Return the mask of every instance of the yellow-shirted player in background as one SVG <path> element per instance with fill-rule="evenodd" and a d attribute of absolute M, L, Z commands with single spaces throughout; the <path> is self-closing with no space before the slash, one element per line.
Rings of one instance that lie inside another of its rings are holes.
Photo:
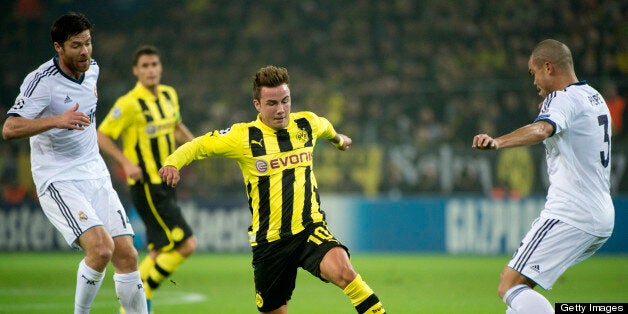
<path fill-rule="evenodd" d="M 301 267 L 326 282 L 331 282 L 342 289 L 359 313 L 385 313 L 383 306 L 373 291 L 354 270 L 349 259 L 348 249 L 337 240 L 328 229 L 321 209 L 317 183 L 313 171 L 313 150 L 318 138 L 329 140 L 341 151 L 348 149 L 352 141 L 345 135 L 337 133 L 328 120 L 311 112 L 291 113 L 291 103 L 288 71 L 284 68 L 269 66 L 261 69 L 256 73 L 253 86 L 254 96 L 253 103 L 259 114 L 255 121 L 235 124 L 229 129 L 207 133 L 182 146 L 166 159 L 159 172 L 164 182 L 170 186 L 175 186 L 180 179 L 179 169 L 198 159 L 214 156 L 222 156 L 236 160 L 241 168 L 252 217 L 252 224 L 249 230 L 249 239 L 252 246 L 256 304 L 261 313 L 287 313 L 287 304 L 295 287 L 297 269 Z"/>
<path fill-rule="evenodd" d="M 177 202 L 175 189 L 163 184 L 158 172 L 166 157 L 174 151 L 177 143 L 184 143 L 193 139 L 193 135 L 182 122 L 179 109 L 178 97 L 174 88 L 160 84 L 163 69 L 158 49 L 151 46 L 142 46 L 133 55 L 133 73 L 138 79 L 136 87 L 118 99 L 98 129 L 98 141 L 100 149 L 121 165 L 125 172 L 134 204 L 146 227 L 147 238 L 149 253 L 139 266 L 140 273 L 143 280 L 150 311 L 150 303 L 154 290 L 186 260 L 196 250 L 197 240 L 185 219 Z M 121 137 L 122 141 L 122 152 L 114 141 Z"/>

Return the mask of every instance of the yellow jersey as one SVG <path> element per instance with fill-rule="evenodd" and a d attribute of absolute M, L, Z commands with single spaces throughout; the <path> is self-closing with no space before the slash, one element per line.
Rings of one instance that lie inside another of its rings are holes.
<path fill-rule="evenodd" d="M 165 160 L 164 165 L 170 165 L 180 169 L 193 161 L 213 156 L 221 156 L 236 160 L 242 172 L 252 218 L 252 223 L 249 229 L 249 241 L 252 246 L 270 242 L 296 234 L 304 230 L 309 223 L 324 221 L 324 214 L 320 209 L 320 200 L 316 181 L 313 171 L 313 151 L 317 138 L 330 139 L 336 137 L 336 131 L 328 120 L 311 112 L 290 113 L 290 121 L 287 127 L 277 131 L 264 124 L 259 117 L 254 121 L 247 123 L 238 123 L 225 130 L 210 132 L 183 145 Z"/>
<path fill-rule="evenodd" d="M 99 126 L 98 130 L 116 140 L 121 136 L 124 155 L 143 169 L 143 178 L 153 184 L 158 184 L 162 182 L 158 172 L 165 158 L 174 151 L 176 146 L 175 137 L 175 129 L 177 124 L 181 122 L 178 97 L 174 88 L 164 85 L 158 85 L 158 96 L 156 97 L 142 85 L 138 82 L 134 88 L 126 94 L 117 99 L 110 111 Z M 134 185 L 135 181 L 129 178 L 128 181 L 129 185 Z"/>

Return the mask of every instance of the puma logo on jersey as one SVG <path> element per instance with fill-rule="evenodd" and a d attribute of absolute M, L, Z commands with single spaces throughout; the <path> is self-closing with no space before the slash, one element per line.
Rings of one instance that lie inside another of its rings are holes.
<path fill-rule="evenodd" d="M 253 139 L 250 140 L 251 145 L 252 144 L 256 144 L 260 146 L 261 147 L 265 146 L 263 144 L 263 138 L 258 141 Z"/>

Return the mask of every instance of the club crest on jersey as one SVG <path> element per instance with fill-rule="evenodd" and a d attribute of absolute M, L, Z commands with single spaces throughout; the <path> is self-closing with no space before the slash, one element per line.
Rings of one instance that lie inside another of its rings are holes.
<path fill-rule="evenodd" d="M 299 130 L 297 133 L 296 137 L 300 142 L 305 143 L 309 141 L 309 136 L 307 131 L 303 130 Z"/>
<path fill-rule="evenodd" d="M 79 211 L 78 214 L 78 216 L 79 220 L 84 222 L 88 220 L 88 216 L 83 211 Z"/>
<path fill-rule="evenodd" d="M 255 167 L 259 173 L 266 173 L 268 169 L 268 165 L 266 161 L 262 160 L 256 160 L 255 165 Z"/>

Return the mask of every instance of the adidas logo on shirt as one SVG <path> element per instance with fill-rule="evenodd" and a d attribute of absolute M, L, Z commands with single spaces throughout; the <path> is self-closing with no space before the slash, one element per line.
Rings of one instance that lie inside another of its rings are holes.
<path fill-rule="evenodd" d="M 64 101 L 64 103 L 67 103 L 65 104 L 72 102 L 72 99 L 68 96 L 66 94 L 66 97 Z"/>

